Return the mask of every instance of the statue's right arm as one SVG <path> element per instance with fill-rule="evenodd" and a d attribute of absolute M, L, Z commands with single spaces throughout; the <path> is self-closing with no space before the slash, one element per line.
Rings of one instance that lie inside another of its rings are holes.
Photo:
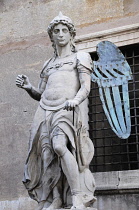
<path fill-rule="evenodd" d="M 38 101 L 40 101 L 42 93 L 44 92 L 46 85 L 46 78 L 41 78 L 39 84 L 38 88 L 33 87 L 30 82 L 27 76 L 25 75 L 18 75 L 16 81 L 16 85 L 20 88 L 21 88 L 25 89 L 32 98 Z"/>

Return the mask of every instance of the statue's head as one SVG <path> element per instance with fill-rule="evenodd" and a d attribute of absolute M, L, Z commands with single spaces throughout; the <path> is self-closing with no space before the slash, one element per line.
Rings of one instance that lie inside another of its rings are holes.
<path fill-rule="evenodd" d="M 76 51 L 75 48 L 75 46 L 73 40 L 76 34 L 76 32 L 73 22 L 72 24 L 72 20 L 69 17 L 65 16 L 60 12 L 59 15 L 54 18 L 50 23 L 47 30 L 49 36 L 51 41 L 52 41 L 54 49 L 56 50 L 55 47 L 54 39 L 53 38 L 53 32 L 55 28 L 58 24 L 62 24 L 66 26 L 68 28 L 71 38 L 72 51 Z"/>

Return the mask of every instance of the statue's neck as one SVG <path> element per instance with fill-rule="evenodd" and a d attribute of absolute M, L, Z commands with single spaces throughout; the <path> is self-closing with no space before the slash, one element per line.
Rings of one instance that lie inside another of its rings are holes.
<path fill-rule="evenodd" d="M 60 46 L 56 46 L 57 54 L 58 57 L 61 58 L 68 56 L 72 54 L 70 43 L 66 44 L 68 45 L 62 47 Z"/>

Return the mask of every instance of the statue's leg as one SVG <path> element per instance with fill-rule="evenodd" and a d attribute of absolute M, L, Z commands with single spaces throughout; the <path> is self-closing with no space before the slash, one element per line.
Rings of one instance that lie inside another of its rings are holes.
<path fill-rule="evenodd" d="M 56 153 L 61 159 L 61 163 L 63 171 L 66 177 L 70 187 L 72 195 L 72 202 L 74 207 L 76 208 L 80 206 L 81 206 L 82 209 L 84 207 L 83 202 L 81 196 L 80 188 L 79 175 L 79 171 L 77 162 L 75 158 L 72 154 L 67 148 L 68 140 L 67 136 L 63 133 L 62 135 L 60 131 L 60 135 L 58 132 L 57 135 L 53 137 L 53 146 L 54 150 Z"/>
<path fill-rule="evenodd" d="M 61 190 L 62 184 L 60 179 L 59 181 L 55 187 L 53 189 L 53 201 L 49 207 L 48 206 L 44 204 L 44 206 L 43 210 L 53 210 L 61 208 L 62 206 L 61 192 L 63 192 Z"/>
<path fill-rule="evenodd" d="M 44 138 L 42 141 L 41 146 L 41 156 L 43 163 L 43 172 L 44 174 L 50 162 L 50 158 L 52 154 L 52 150 L 50 144 L 49 144 L 47 139 Z"/>
<path fill-rule="evenodd" d="M 44 174 L 48 166 L 50 160 L 49 159 L 50 155 L 51 157 L 51 150 L 49 142 L 48 144 L 49 140 L 47 138 L 43 138 L 43 140 L 42 138 L 40 142 L 41 144 L 41 156 L 43 167 L 42 166 L 43 170 L 43 172 Z M 45 206 L 45 208 L 49 207 L 51 203 L 50 202 L 46 200 L 41 200 L 43 201 L 40 201 L 36 210 L 42 210 Z M 42 195 L 40 196 L 44 198 L 45 196 L 46 195 Z"/>
<path fill-rule="evenodd" d="M 62 206 L 61 193 L 60 194 L 61 190 L 61 179 L 53 189 L 53 193 L 52 191 L 53 197 L 53 203 L 52 201 L 51 205 L 49 201 L 42 201 L 43 205 L 43 210 L 47 209 L 49 210 L 53 210 L 58 208 Z M 47 139 L 43 139 L 42 142 L 41 146 L 42 148 L 42 152 L 43 168 L 43 169 L 44 174 L 49 164 L 52 151 L 50 144 L 48 144 L 48 140 Z"/>

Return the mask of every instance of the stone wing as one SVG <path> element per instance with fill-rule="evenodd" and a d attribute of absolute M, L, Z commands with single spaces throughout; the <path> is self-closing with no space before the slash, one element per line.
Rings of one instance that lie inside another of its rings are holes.
<path fill-rule="evenodd" d="M 132 75 L 130 67 L 127 62 L 124 56 L 118 48 L 112 43 L 108 41 L 102 41 L 104 42 L 100 42 L 97 46 L 97 53 L 99 58 L 98 61 L 93 61 L 94 66 L 94 70 L 92 74 L 91 75 L 92 81 L 97 83 L 99 87 L 99 91 L 100 97 L 105 114 L 110 124 L 112 129 L 116 134 L 119 137 L 125 139 L 129 137 L 131 131 L 130 108 L 129 101 L 128 84 L 128 80 L 132 80 Z"/>

